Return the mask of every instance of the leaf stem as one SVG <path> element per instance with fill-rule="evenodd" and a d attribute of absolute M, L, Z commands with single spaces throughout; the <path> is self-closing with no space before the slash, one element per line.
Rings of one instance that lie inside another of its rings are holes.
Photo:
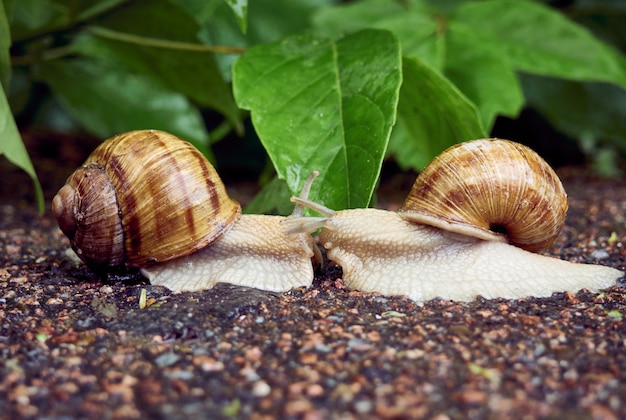
<path fill-rule="evenodd" d="M 63 47 L 54 48 L 42 51 L 38 51 L 33 53 L 19 56 L 11 56 L 11 64 L 15 66 L 24 65 L 30 65 L 37 62 L 41 60 L 45 61 L 59 58 L 75 53 L 74 49 L 70 46 L 61 46 Z"/>
<path fill-rule="evenodd" d="M 442 15 L 437 15 L 435 18 L 437 23 L 436 36 L 436 49 L 438 70 L 443 72 L 446 62 L 447 22 L 446 17 Z"/>
<path fill-rule="evenodd" d="M 112 30 L 101 27 L 90 27 L 89 31 L 95 35 L 106 38 L 144 46 L 176 50 L 219 53 L 224 54 L 242 54 L 246 50 L 242 48 L 227 46 L 217 46 L 198 44 L 146 37 L 136 35 Z"/>
<path fill-rule="evenodd" d="M 212 130 L 209 134 L 210 144 L 214 144 L 222 140 L 225 136 L 229 134 L 232 129 L 232 126 L 228 120 L 224 120 L 223 122 L 219 124 L 216 128 Z"/>

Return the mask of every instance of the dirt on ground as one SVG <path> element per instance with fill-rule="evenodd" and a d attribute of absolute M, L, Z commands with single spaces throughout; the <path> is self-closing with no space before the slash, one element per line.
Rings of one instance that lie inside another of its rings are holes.
<path fill-rule="evenodd" d="M 347 418 L 530 418 L 611 419 L 626 418 L 626 290 L 622 283 L 601 292 L 566 292 L 543 298 L 481 300 L 464 303 L 434 300 L 421 305 L 403 297 L 388 297 L 345 289 L 339 268 L 327 265 L 318 271 L 312 287 L 279 294 L 221 284 L 204 292 L 176 293 L 147 283 L 140 277 L 96 276 L 69 254 L 69 244 L 50 215 L 49 199 L 92 144 L 76 147 L 78 151 L 59 160 L 57 150 L 45 150 L 36 164 L 41 173 L 49 206 L 42 216 L 33 208 L 29 179 L 6 165 L 0 166 L 0 361 L 0 418 L 105 418 L 115 419 L 138 418 Z M 597 263 L 626 270 L 626 182 L 589 177 L 581 168 L 559 170 L 569 196 L 570 209 L 564 230 L 546 254 L 571 261 Z M 388 177 L 381 186 L 381 204 L 393 206 L 409 189 L 405 176 Z"/>

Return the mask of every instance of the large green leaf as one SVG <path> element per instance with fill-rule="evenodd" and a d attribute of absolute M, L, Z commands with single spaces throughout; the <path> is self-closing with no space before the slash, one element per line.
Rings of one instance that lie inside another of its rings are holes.
<path fill-rule="evenodd" d="M 310 196 L 334 208 L 364 207 L 369 204 L 386 149 L 391 128 L 395 121 L 396 108 L 401 77 L 400 50 L 396 39 L 389 31 L 365 30 L 347 36 L 336 41 L 323 41 L 310 36 L 296 36 L 277 43 L 250 48 L 233 66 L 233 77 L 235 97 L 240 106 L 251 111 L 252 121 L 281 179 L 285 179 L 292 193 L 296 193 L 312 170 L 319 170 L 321 174 Z"/>
<path fill-rule="evenodd" d="M 483 125 L 486 131 L 490 131 L 498 115 L 515 117 L 524 105 L 524 98 L 518 77 L 514 69 L 502 58 L 477 48 L 461 35 L 451 31 L 447 36 L 446 48 L 447 58 L 443 72 L 448 79 L 456 85 L 476 106 L 480 113 Z"/>
<path fill-rule="evenodd" d="M 531 106 L 545 115 L 557 129 L 576 139 L 586 138 L 601 139 L 619 148 L 622 152 L 626 154 L 626 90 L 615 85 L 604 83 L 579 83 L 544 77 L 526 75 L 522 79 L 525 93 Z"/>
<path fill-rule="evenodd" d="M 181 9 L 164 0 L 156 0 L 148 2 L 136 2 L 95 22 L 96 27 L 90 32 L 96 37 L 88 36 L 80 37 L 74 48 L 81 53 L 96 58 L 105 56 L 110 61 L 130 71 L 144 74 L 170 90 L 184 94 L 200 104 L 210 107 L 218 111 L 228 118 L 233 126 L 240 130 L 242 129 L 239 111 L 235 105 L 230 87 L 223 79 L 215 61 L 213 53 L 208 51 L 184 49 L 186 45 L 201 47 L 198 37 L 199 24 Z M 158 48 L 153 41 L 163 41 Z"/>
<path fill-rule="evenodd" d="M 434 67 L 440 69 L 442 64 L 442 55 L 445 51 L 438 42 L 438 35 L 440 23 L 437 16 L 433 14 L 431 9 L 420 2 L 413 2 L 409 4 L 386 0 L 364 0 L 356 2 L 343 3 L 335 7 L 320 9 L 313 17 L 315 33 L 327 37 L 336 37 L 368 28 L 385 29 L 393 32 L 399 40 L 403 55 L 416 57 Z"/>
<path fill-rule="evenodd" d="M 5 11 L 3 2 L 0 1 L 0 140 L 0 155 L 4 155 L 9 161 L 23 170 L 32 178 L 35 192 L 35 197 L 39 211 L 43 212 L 45 207 L 44 202 L 43 193 L 34 168 L 22 140 L 16 125 L 5 93 L 8 86 L 11 73 L 11 67 L 9 51 L 11 43 L 11 39 L 8 21 Z"/>
<path fill-rule="evenodd" d="M 0 155 L 4 154 L 8 160 L 26 172 L 32 178 L 34 186 L 37 204 L 40 212 L 44 211 L 44 202 L 43 193 L 35 171 L 19 133 L 11 112 L 4 90 L 0 87 Z"/>
<path fill-rule="evenodd" d="M 403 62 L 403 80 L 398 108 L 398 128 L 389 147 L 391 152 L 402 167 L 421 169 L 444 149 L 459 142 L 485 137 L 487 134 L 482 126 L 480 116 L 476 108 L 452 83 L 430 67 L 415 59 L 405 58 Z"/>
<path fill-rule="evenodd" d="M 37 31 L 56 25 L 63 20 L 63 11 L 55 6 L 53 0 L 20 0 L 5 5 L 11 17 L 11 31 L 13 39 L 19 39 L 23 37 L 28 36 Z"/>
<path fill-rule="evenodd" d="M 201 117 L 198 112 L 183 95 L 165 89 L 143 75 L 128 73 L 100 62 L 76 59 L 64 61 L 59 60 L 42 63 L 39 72 L 40 77 L 51 86 L 54 93 L 70 114 L 79 121 L 90 132 L 102 138 L 106 138 L 117 133 L 134 129 L 161 129 L 180 136 L 196 144 L 203 152 L 207 152 L 208 137 Z"/>
<path fill-rule="evenodd" d="M 558 12 L 535 2 L 515 0 L 493 0 L 477 2 L 464 2 L 449 19 L 450 31 L 455 32 L 476 48 L 505 59 L 516 69 L 537 74 L 583 81 L 604 81 L 618 84 L 626 87 L 626 74 L 620 64 L 620 55 L 593 36 L 588 30 L 568 19 Z"/>

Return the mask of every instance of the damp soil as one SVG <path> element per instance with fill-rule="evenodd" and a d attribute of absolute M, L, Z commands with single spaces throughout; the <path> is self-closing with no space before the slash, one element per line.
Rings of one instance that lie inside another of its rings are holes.
<path fill-rule="evenodd" d="M 68 243 L 49 213 L 49 199 L 93 145 L 87 141 L 61 148 L 34 142 L 28 144 L 43 181 L 48 205 L 42 216 L 33 208 L 30 180 L 7 165 L 0 167 L 0 418 L 110 418 L 248 418 L 259 419 L 284 418 L 526 418 L 616 419 L 626 417 L 626 291 L 622 283 L 596 294 L 588 291 L 557 293 L 548 298 L 477 300 L 467 303 L 435 300 L 419 305 L 408 299 L 346 290 L 337 266 L 319 269 L 312 287 L 279 294 L 221 284 L 209 291 L 175 294 L 162 287 L 152 286 L 137 276 L 96 276 L 68 254 Z M 568 192 L 570 209 L 563 233 L 546 254 L 572 261 L 603 264 L 626 270 L 626 182 L 590 177 L 583 168 L 566 168 L 559 171 Z M 397 173 L 382 182 L 379 205 L 394 208 L 408 190 L 412 179 Z M 228 187 L 244 201 L 255 188 L 238 182 Z"/>

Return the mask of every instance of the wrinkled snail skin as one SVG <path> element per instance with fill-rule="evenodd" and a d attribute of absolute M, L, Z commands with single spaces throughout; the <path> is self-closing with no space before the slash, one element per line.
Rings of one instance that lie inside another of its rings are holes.
<path fill-rule="evenodd" d="M 405 295 L 418 302 L 439 298 L 460 301 L 470 301 L 477 297 L 514 299 L 529 296 L 546 297 L 557 291 L 577 291 L 581 289 L 599 290 L 614 285 L 617 279 L 624 275 L 620 270 L 605 266 L 574 263 L 530 252 L 500 241 L 489 241 L 450 232 L 430 226 L 411 223 L 395 212 L 371 209 L 337 211 L 328 221 L 320 235 L 320 242 L 327 250 L 328 258 L 343 267 L 343 281 L 348 288 L 368 292 L 377 292 L 386 295 Z"/>
<path fill-rule="evenodd" d="M 284 217 L 256 215 L 241 215 L 240 205 L 228 196 L 224 185 L 212 165 L 191 144 L 168 133 L 155 130 L 140 130 L 121 134 L 103 142 L 69 178 L 52 201 L 53 213 L 75 252 L 94 271 L 110 270 L 122 266 L 140 269 L 150 281 L 176 291 L 209 289 L 219 281 L 275 291 L 286 291 L 292 288 L 310 286 L 313 280 L 312 256 L 319 257 L 319 252 L 308 233 L 288 234 L 280 222 Z M 306 198 L 314 175 L 312 175 L 303 189 L 302 197 Z M 303 210 L 297 206 L 293 213 L 297 215 Z"/>
<path fill-rule="evenodd" d="M 577 264 L 530 252 L 543 249 L 553 242 L 564 223 L 567 204 L 565 192 L 556 174 L 537 154 L 527 147 L 510 141 L 497 139 L 481 139 L 456 145 L 442 153 L 420 173 L 411 192 L 399 212 L 371 209 L 333 211 L 313 202 L 292 197 L 292 201 L 320 213 L 324 217 L 294 219 L 285 221 L 291 231 L 313 231 L 322 228 L 319 238 L 330 259 L 342 267 L 344 284 L 352 289 L 389 295 L 406 295 L 419 303 L 434 298 L 468 301 L 480 296 L 487 298 L 513 298 L 549 296 L 554 292 L 603 289 L 614 284 L 625 274 L 616 269 L 597 265 Z"/>
<path fill-rule="evenodd" d="M 167 262 L 144 268 L 140 271 L 155 285 L 162 285 L 177 291 L 192 291 L 209 288 L 221 281 L 248 287 L 277 292 L 284 292 L 294 288 L 311 286 L 314 274 L 311 259 L 314 255 L 312 238 L 307 234 L 287 235 L 281 222 L 286 218 L 279 216 L 251 215 L 243 215 L 235 224 L 229 232 L 211 246 L 186 256 Z"/>

